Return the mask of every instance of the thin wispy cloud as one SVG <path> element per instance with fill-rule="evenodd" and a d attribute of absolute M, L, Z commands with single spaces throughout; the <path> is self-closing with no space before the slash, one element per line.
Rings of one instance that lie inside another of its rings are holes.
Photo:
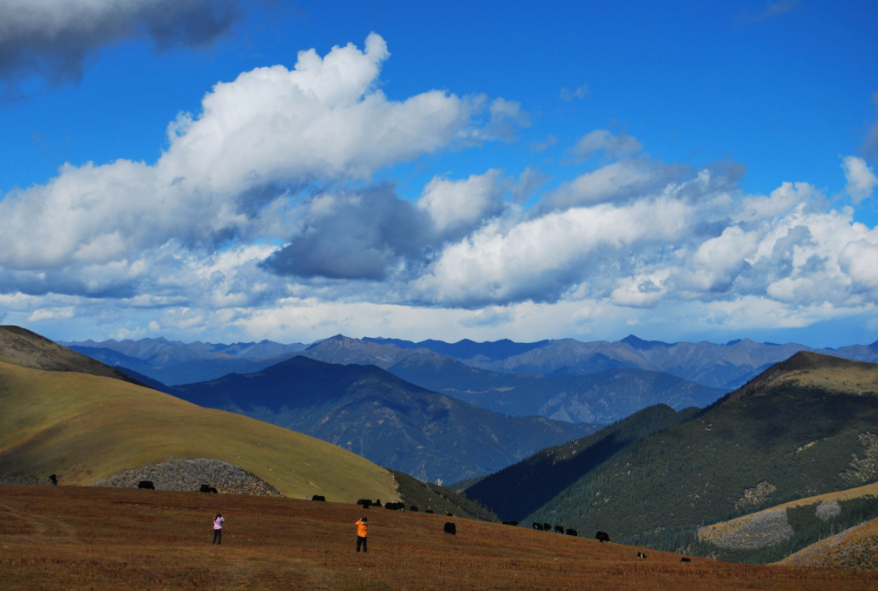
<path fill-rule="evenodd" d="M 861 149 L 862 154 L 867 158 L 873 161 L 878 161 L 878 117 L 876 117 L 868 131 L 866 136 L 862 144 Z M 872 96 L 872 101 L 878 108 L 878 91 Z"/>
<path fill-rule="evenodd" d="M 590 92 L 588 84 L 584 84 L 572 90 L 567 87 L 562 87 L 559 98 L 564 101 L 569 103 L 576 99 L 582 99 L 588 96 Z"/>
<path fill-rule="evenodd" d="M 800 8 L 800 0 L 782 0 L 775 2 L 768 2 L 764 10 L 752 14 L 745 12 L 738 14 L 738 22 L 742 24 L 761 22 L 770 19 L 784 15 Z"/>

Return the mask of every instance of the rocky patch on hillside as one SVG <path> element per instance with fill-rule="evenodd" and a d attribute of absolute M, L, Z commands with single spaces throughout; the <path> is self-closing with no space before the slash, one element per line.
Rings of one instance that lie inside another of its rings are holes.
<path fill-rule="evenodd" d="M 747 506 L 755 506 L 764 502 L 777 490 L 776 486 L 766 481 L 761 481 L 756 487 L 750 488 L 745 490 L 743 495 L 737 502 L 735 506 L 736 509 Z"/>
<path fill-rule="evenodd" d="M 752 550 L 775 545 L 792 537 L 794 531 L 788 520 L 786 509 L 780 509 L 747 516 L 722 523 L 700 528 L 698 532 L 699 541 L 711 543 L 721 548 L 740 550 Z"/>
<path fill-rule="evenodd" d="M 860 458 L 855 453 L 848 469 L 840 475 L 842 479 L 853 485 L 860 485 L 874 480 L 878 474 L 878 435 L 867 432 L 859 434 L 859 440 L 865 449 L 865 457 Z"/>
<path fill-rule="evenodd" d="M 237 466 L 217 460 L 200 458 L 193 460 L 173 460 L 145 466 L 115 475 L 106 480 L 95 483 L 93 486 L 102 486 L 132 488 L 137 488 L 140 481 L 151 481 L 157 490 L 190 491 L 198 491 L 202 484 L 206 484 L 217 489 L 218 493 L 266 496 L 282 496 L 278 489 L 249 472 Z"/>

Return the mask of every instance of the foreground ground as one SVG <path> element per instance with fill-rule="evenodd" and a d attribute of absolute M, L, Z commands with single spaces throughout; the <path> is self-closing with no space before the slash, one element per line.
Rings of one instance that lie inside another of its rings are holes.
<path fill-rule="evenodd" d="M 367 511 L 355 506 L 274 498 L 118 489 L 35 486 L 0 486 L 0 587 L 4 589 L 582 589 L 791 589 L 855 590 L 878 587 L 878 575 L 837 570 L 735 565 L 696 558 L 681 564 L 679 555 L 643 550 L 649 558 L 636 559 L 638 548 L 446 516 L 395 512 L 373 508 Z M 368 514 L 370 525 L 369 554 L 355 554 L 355 520 Z M 227 518 L 222 547 L 211 545 L 211 521 L 217 511 Z M 457 536 L 443 534 L 443 524 L 450 519 L 457 523 Z"/>

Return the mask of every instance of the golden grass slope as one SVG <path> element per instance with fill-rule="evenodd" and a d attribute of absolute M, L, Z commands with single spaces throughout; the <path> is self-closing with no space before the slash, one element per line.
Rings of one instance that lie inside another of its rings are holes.
<path fill-rule="evenodd" d="M 796 354 L 786 361 L 775 365 L 733 394 L 729 398 L 734 399 L 751 394 L 759 395 L 786 386 L 795 386 L 818 389 L 831 393 L 837 394 L 878 396 L 878 364 L 855 361 L 804 351 Z"/>
<path fill-rule="evenodd" d="M 28 330 L 15 326 L 0 326 L 0 361 L 23 367 L 52 371 L 78 372 L 124 380 L 131 382 L 131 378 L 109 366 L 67 348 Z"/>
<path fill-rule="evenodd" d="M 698 528 L 698 538 L 702 541 L 715 543 L 722 546 L 724 540 L 736 535 L 753 536 L 754 547 L 760 547 L 771 544 L 765 543 L 760 544 L 759 536 L 764 535 L 765 525 L 765 520 L 776 516 L 779 522 L 786 523 L 786 509 L 793 507 L 815 505 L 822 503 L 830 503 L 869 496 L 878 496 L 878 482 L 858 487 L 800 499 L 784 503 L 729 520 Z M 783 518 L 779 518 L 782 512 Z"/>
<path fill-rule="evenodd" d="M 334 501 L 353 502 L 360 498 L 398 499 L 391 473 L 357 455 L 317 439 L 236 414 L 202 408 L 157 391 L 113 379 L 80 373 L 41 371 L 0 362 L 0 478 L 18 476 L 43 480 L 50 474 L 57 473 L 61 484 L 88 485 L 125 470 L 167 460 L 204 458 L 215 459 L 237 465 L 278 488 L 287 497 L 321 494 Z"/>
<path fill-rule="evenodd" d="M 878 570 L 878 520 L 873 520 L 866 523 L 820 541 L 784 559 L 780 564 L 791 566 L 826 567 L 861 570 Z"/>

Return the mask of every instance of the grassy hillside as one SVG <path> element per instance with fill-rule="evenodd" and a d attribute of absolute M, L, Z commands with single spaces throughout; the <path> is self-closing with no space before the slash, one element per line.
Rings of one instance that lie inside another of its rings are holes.
<path fill-rule="evenodd" d="M 0 362 L 33 369 L 68 372 L 78 372 L 117 379 L 130 382 L 136 382 L 132 378 L 98 361 L 71 350 L 28 330 L 15 326 L 0 326 Z"/>
<path fill-rule="evenodd" d="M 876 573 L 729 564 L 698 558 L 682 564 L 679 555 L 646 550 L 647 560 L 635 557 L 640 548 L 529 530 L 455 517 L 457 536 L 443 534 L 445 515 L 369 510 L 368 554 L 355 553 L 355 524 L 365 512 L 351 505 L 309 502 L 292 499 L 230 495 L 210 496 L 176 492 L 54 487 L 4 487 L 0 525 L 0 578 L 4 591 L 64 588 L 73 591 L 181 589 L 268 590 L 306 589 L 320 591 L 344 589 L 395 590 L 455 590 L 523 589 L 562 591 L 603 590 L 714 591 L 718 589 L 770 589 L 774 591 L 857 591 L 878 587 Z M 226 517 L 222 548 L 211 545 L 211 519 L 217 510 Z"/>
<path fill-rule="evenodd" d="M 464 496 L 444 487 L 431 483 L 422 482 L 402 472 L 391 470 L 399 486 L 397 492 L 408 509 L 415 505 L 422 512 L 428 509 L 432 510 L 435 514 L 444 515 L 450 513 L 454 516 L 495 522 L 499 521 L 498 516 Z"/>
<path fill-rule="evenodd" d="M 608 462 L 575 483 L 527 519 L 539 520 L 552 516 L 585 530 L 602 529 L 622 538 L 663 528 L 704 525 L 790 500 L 849 488 L 878 480 L 878 438 L 873 434 L 878 420 L 878 366 L 803 352 L 770 370 L 685 423 L 676 426 L 627 447 Z"/>
<path fill-rule="evenodd" d="M 864 493 L 865 486 L 853 491 L 843 491 L 837 494 L 823 495 L 800 500 L 703 527 L 683 526 L 662 529 L 627 537 L 624 542 L 665 550 L 681 552 L 736 562 L 761 563 L 777 562 L 819 542 L 871 520 L 878 519 L 878 497 Z"/>
<path fill-rule="evenodd" d="M 454 482 L 503 468 L 545 447 L 574 439 L 594 430 L 594 426 L 553 421 L 540 417 L 507 417 L 413 385 L 375 366 L 329 364 L 304 357 L 296 357 L 256 373 L 244 375 L 233 374 L 216 381 L 179 387 L 176 391 L 181 398 L 202 406 L 233 411 L 314 436 L 345 448 L 384 466 L 400 470 L 426 481 Z"/>
<path fill-rule="evenodd" d="M 226 412 L 204 409 L 154 390 L 113 379 L 79 373 L 41 371 L 0 363 L 0 477 L 44 481 L 49 474 L 58 474 L 61 484 L 87 485 L 132 468 L 169 459 L 215 458 L 241 467 L 279 489 L 285 496 L 323 494 L 332 500 L 352 502 L 361 497 L 396 498 L 392 477 L 387 471 L 354 454 L 305 435 Z"/>
<path fill-rule="evenodd" d="M 813 505 L 823 503 L 831 503 L 863 498 L 873 496 L 878 498 L 878 482 L 874 482 L 869 484 L 861 486 L 793 500 L 746 514 L 751 516 L 766 512 L 778 511 L 801 506 Z M 719 522 L 713 525 L 721 525 L 725 523 L 729 523 L 737 518 L 731 520 Z"/>
<path fill-rule="evenodd" d="M 878 543 L 878 519 L 874 519 L 855 527 L 821 540 L 785 558 L 780 564 L 791 566 L 800 566 L 873 571 L 878 570 L 878 554 L 874 551 Z"/>
<path fill-rule="evenodd" d="M 569 487 L 610 460 L 628 446 L 648 436 L 684 421 L 691 417 L 698 409 L 690 409 L 677 413 L 668 406 L 657 405 L 641 411 L 624 420 L 609 426 L 589 436 L 558 446 L 543 450 L 518 463 L 478 481 L 465 491 L 467 497 L 480 503 L 506 520 L 522 520 L 548 503 L 555 497 Z M 550 521 L 547 517 L 539 522 Z"/>

